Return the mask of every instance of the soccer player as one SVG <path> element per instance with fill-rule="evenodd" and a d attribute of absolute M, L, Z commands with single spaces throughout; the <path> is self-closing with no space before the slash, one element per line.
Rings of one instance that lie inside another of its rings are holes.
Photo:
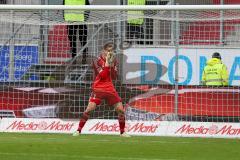
<path fill-rule="evenodd" d="M 73 136 L 78 136 L 80 133 L 86 122 L 89 118 L 90 114 L 96 107 L 96 106 L 100 104 L 102 100 L 106 100 L 109 105 L 113 106 L 118 114 L 118 118 L 120 130 L 120 136 L 125 137 L 131 137 L 124 131 L 125 125 L 125 112 L 121 99 L 116 91 L 114 86 L 112 80 L 117 78 L 117 62 L 113 53 L 114 48 L 114 44 L 111 42 L 104 44 L 102 51 L 100 55 L 97 59 L 93 61 L 93 66 L 95 75 L 95 79 L 93 84 L 92 87 L 92 92 L 89 101 L 89 103 L 80 120 L 79 125 L 77 131 L 73 133 Z"/>

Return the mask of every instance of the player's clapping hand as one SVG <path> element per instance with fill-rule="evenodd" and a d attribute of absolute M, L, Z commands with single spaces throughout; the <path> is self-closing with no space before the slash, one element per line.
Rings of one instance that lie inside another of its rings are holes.
<path fill-rule="evenodd" d="M 106 58 L 106 60 L 109 66 L 111 66 L 113 63 L 115 57 L 113 52 L 108 52 Z"/>

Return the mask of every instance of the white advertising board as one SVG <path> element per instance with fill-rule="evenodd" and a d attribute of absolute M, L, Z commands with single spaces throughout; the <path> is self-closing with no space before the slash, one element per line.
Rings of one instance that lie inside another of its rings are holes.
<path fill-rule="evenodd" d="M 125 50 L 124 51 L 123 73 L 122 76 L 123 82 L 127 84 L 159 84 L 163 83 L 174 84 L 175 76 L 175 71 L 176 57 L 174 48 L 130 48 Z M 229 74 L 229 85 L 239 86 L 240 82 L 240 56 L 239 49 L 210 49 L 196 48 L 194 49 L 188 48 L 184 49 L 179 49 L 179 62 L 178 66 L 179 78 L 179 85 L 199 85 L 201 80 L 202 72 L 206 63 L 211 57 L 214 52 L 219 52 L 222 57 L 222 62 L 227 66 Z"/>
<path fill-rule="evenodd" d="M 203 122 L 189 122 L 167 121 L 127 121 L 125 130 L 131 135 L 154 136 L 165 136 L 188 137 L 203 137 L 226 138 L 240 138 L 240 123 L 225 123 Z M 0 132 L 14 132 L 37 133 L 65 133 L 70 134 L 77 130 L 78 125 L 78 121 L 67 121 L 59 119 L 43 119 L 21 118 L 4 118 L 0 120 Z M 119 135 L 119 127 L 118 122 L 119 121 L 115 120 L 90 119 L 86 124 L 82 132 L 84 134 L 100 134 Z"/>

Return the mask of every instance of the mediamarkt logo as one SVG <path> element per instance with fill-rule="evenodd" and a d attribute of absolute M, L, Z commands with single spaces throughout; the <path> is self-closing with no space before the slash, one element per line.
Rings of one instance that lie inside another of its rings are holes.
<path fill-rule="evenodd" d="M 212 134 L 218 135 L 216 134 L 223 135 L 240 135 L 240 128 L 233 128 L 233 126 L 231 125 L 224 125 L 223 127 L 219 128 L 219 126 L 215 125 L 213 125 L 209 127 L 202 126 L 198 127 L 194 127 L 190 125 L 192 124 L 187 125 L 185 123 L 183 126 L 178 129 L 175 133 L 176 134 L 180 133 L 181 134 L 198 134 L 202 135 L 209 134 L 214 135 Z"/>
<path fill-rule="evenodd" d="M 157 128 L 158 128 L 158 125 L 146 125 L 143 123 L 137 123 L 131 126 L 130 124 L 126 124 L 126 130 L 129 132 L 147 133 L 155 133 Z M 107 124 L 104 122 L 98 122 L 98 123 L 93 126 L 93 127 L 89 129 L 89 131 L 93 131 L 108 132 L 119 132 L 120 130 L 119 125 L 115 123 L 111 125 Z"/>
<path fill-rule="evenodd" d="M 63 131 L 70 131 L 74 125 L 74 123 L 63 123 L 60 121 L 54 121 L 49 124 L 45 121 L 42 121 L 38 123 L 34 122 L 24 123 L 26 122 L 20 121 L 15 121 L 7 127 L 7 129 L 16 130 L 30 131 L 39 130 L 46 130 Z"/>

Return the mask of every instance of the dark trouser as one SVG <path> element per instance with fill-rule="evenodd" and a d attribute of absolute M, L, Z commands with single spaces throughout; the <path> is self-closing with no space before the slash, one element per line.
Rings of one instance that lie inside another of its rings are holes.
<path fill-rule="evenodd" d="M 84 47 L 87 43 L 87 25 L 68 25 L 68 36 L 70 43 L 71 50 L 72 56 L 73 59 L 76 55 L 77 53 L 77 31 L 79 31 L 79 35 L 78 35 L 80 43 L 81 43 L 81 47 Z M 83 61 L 86 60 L 87 54 L 87 49 L 86 47 L 83 51 Z"/>
<path fill-rule="evenodd" d="M 143 25 L 139 25 L 129 24 L 127 26 L 127 39 L 139 39 L 139 41 L 137 41 L 137 44 L 144 44 L 144 42 L 140 40 L 144 40 L 144 30 L 142 26 Z"/>

